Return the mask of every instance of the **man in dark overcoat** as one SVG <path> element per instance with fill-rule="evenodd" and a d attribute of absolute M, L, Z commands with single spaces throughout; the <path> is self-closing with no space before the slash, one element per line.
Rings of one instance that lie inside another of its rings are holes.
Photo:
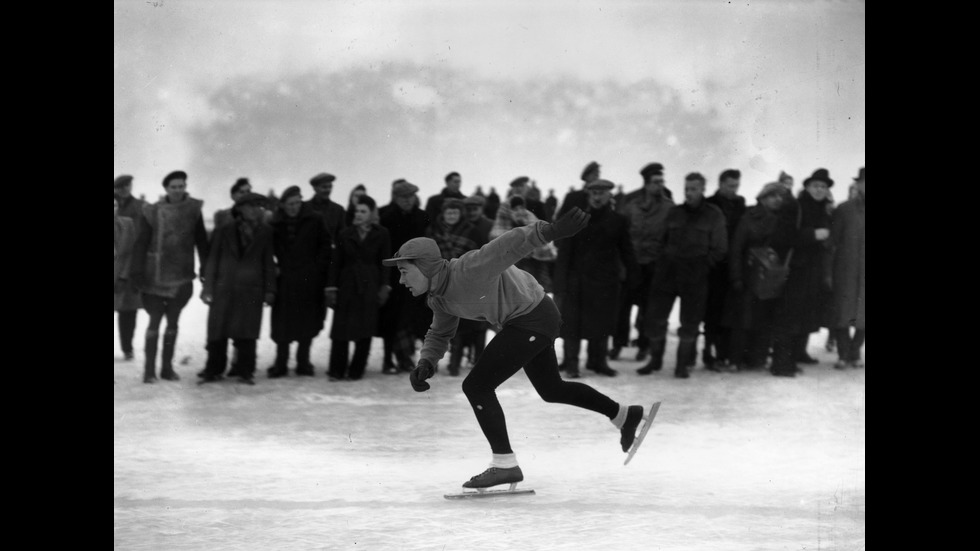
<path fill-rule="evenodd" d="M 204 287 L 201 297 L 210 307 L 208 318 L 207 341 L 208 360 L 200 382 L 213 382 L 222 378 L 227 364 L 227 340 L 231 338 L 238 353 L 237 375 L 242 382 L 253 385 L 256 362 L 256 343 L 260 333 L 264 303 L 271 306 L 275 299 L 276 284 L 272 229 L 262 222 L 264 215 L 262 207 L 266 197 L 255 193 L 250 193 L 236 200 L 236 221 L 214 231 L 205 271 Z"/>
<path fill-rule="evenodd" d="M 581 339 L 588 340 L 588 354 L 586 368 L 605 376 L 615 376 L 616 372 L 607 364 L 608 341 L 615 328 L 617 310 L 620 304 L 619 295 L 625 291 L 626 280 L 635 281 L 637 266 L 626 218 L 611 208 L 611 191 L 614 186 L 612 182 L 598 178 L 585 186 L 589 194 L 588 212 L 591 216 L 587 227 L 573 237 L 566 239 L 566 246 L 559 252 L 555 268 L 555 296 L 563 320 L 560 335 L 564 342 L 564 356 L 562 368 L 571 379 L 579 377 L 578 360 Z M 627 273 L 633 275 L 633 279 L 626 277 Z"/>
<path fill-rule="evenodd" d="M 714 371 L 720 371 L 721 367 L 729 364 L 730 348 L 730 331 L 722 322 L 725 302 L 730 290 L 729 271 L 729 261 L 727 256 L 709 272 L 709 287 L 704 324 L 704 340 L 702 357 L 705 368 Z M 724 215 L 730 250 L 738 225 L 746 210 L 745 197 L 738 195 L 741 173 L 736 169 L 727 169 L 720 174 L 717 192 L 705 200 L 718 207 Z"/>
<path fill-rule="evenodd" d="M 699 172 L 687 174 L 685 181 L 685 203 L 671 208 L 668 213 L 664 232 L 654 241 L 654 257 L 657 264 L 651 288 L 646 330 L 649 336 L 651 349 L 649 363 L 637 373 L 648 374 L 661 369 L 666 342 L 669 315 L 678 296 L 681 304 L 679 338 L 675 378 L 689 378 L 688 366 L 693 365 L 700 325 L 703 320 L 707 298 L 709 270 L 726 256 L 728 244 L 724 216 L 717 207 L 707 202 L 704 197 L 705 179 Z"/>
<path fill-rule="evenodd" d="M 857 196 L 843 203 L 834 211 L 831 235 L 833 255 L 833 272 L 831 284 L 833 294 L 834 330 L 836 335 L 839 359 L 834 367 L 841 369 L 848 367 L 861 367 L 861 348 L 865 340 L 865 295 L 866 273 L 865 246 L 865 168 L 861 167 L 855 181 Z M 852 325 L 855 330 L 852 336 L 851 329 Z"/>
<path fill-rule="evenodd" d="M 379 332 L 384 341 L 383 373 L 392 374 L 411 371 L 414 367 L 415 340 L 424 336 L 431 319 L 431 311 L 421 297 L 413 297 L 408 289 L 398 283 L 400 275 L 397 271 L 391 271 L 388 283 L 392 288 L 391 295 L 380 311 Z M 430 220 L 423 210 L 418 206 L 417 193 L 420 188 L 402 179 L 392 187 L 393 205 L 380 216 L 380 224 L 389 231 L 391 250 L 398 250 L 407 240 L 424 236 Z M 397 362 L 397 366 L 392 360 L 392 354 Z"/>
<path fill-rule="evenodd" d="M 330 197 L 336 177 L 328 173 L 320 173 L 310 179 L 310 185 L 314 188 L 315 194 L 307 203 L 312 210 L 321 215 L 332 240 L 335 240 L 340 231 L 346 226 L 346 211 L 344 206 L 332 201 Z"/>
<path fill-rule="evenodd" d="M 276 361 L 268 370 L 268 377 L 275 378 L 287 375 L 291 341 L 296 341 L 296 375 L 314 376 L 314 368 L 310 360 L 311 343 L 324 327 L 324 293 L 331 256 L 332 240 L 320 217 L 309 205 L 302 202 L 301 189 L 297 186 L 291 186 L 285 190 L 272 221 L 274 248 L 278 269 L 276 300 L 271 313 L 271 337 L 277 346 Z"/>

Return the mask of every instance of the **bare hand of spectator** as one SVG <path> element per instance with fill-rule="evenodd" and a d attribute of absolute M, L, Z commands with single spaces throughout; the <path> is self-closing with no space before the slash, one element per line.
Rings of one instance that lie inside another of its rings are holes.
<path fill-rule="evenodd" d="M 827 229 L 823 228 L 819 228 L 815 230 L 815 238 L 819 241 L 825 241 L 829 236 L 831 232 Z"/>

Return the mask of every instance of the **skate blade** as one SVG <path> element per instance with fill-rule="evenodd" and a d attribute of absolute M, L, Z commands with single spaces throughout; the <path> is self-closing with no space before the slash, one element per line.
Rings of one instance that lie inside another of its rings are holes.
<path fill-rule="evenodd" d="M 624 465 L 628 465 L 642 443 L 652 424 L 662 402 L 656 402 L 651 407 L 649 413 L 646 418 L 643 426 L 639 434 L 633 443 L 624 462 Z"/>
<path fill-rule="evenodd" d="M 444 499 L 463 499 L 506 496 L 521 495 L 531 495 L 535 494 L 535 490 L 531 489 L 524 489 L 520 490 L 516 488 L 517 483 L 511 483 L 509 489 L 495 490 L 487 489 L 483 488 L 472 491 L 466 491 L 454 494 L 445 494 Z"/>

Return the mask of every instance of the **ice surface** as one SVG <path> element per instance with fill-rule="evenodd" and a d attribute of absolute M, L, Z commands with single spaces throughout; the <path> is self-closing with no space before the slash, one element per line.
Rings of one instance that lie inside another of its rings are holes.
<path fill-rule="evenodd" d="M 645 443 L 630 465 L 624 467 L 618 432 L 607 419 L 587 411 L 541 401 L 521 371 L 498 391 L 525 480 L 519 487 L 536 489 L 537 495 L 448 502 L 443 496 L 486 467 L 491 455 L 460 388 L 461 378 L 447 376 L 443 361 L 428 393 L 414 393 L 405 377 L 380 374 L 380 339 L 375 339 L 366 379 L 358 382 L 329 382 L 324 374 L 330 343 L 325 332 L 313 344 L 316 378 L 266 379 L 264 370 L 275 356 L 266 325 L 259 343 L 259 370 L 256 387 L 229 382 L 197 386 L 195 373 L 203 367 L 207 308 L 196 297 L 183 313 L 177 348 L 179 382 L 141 383 L 141 341 L 148 317 L 141 311 L 137 329 L 137 361 L 122 362 L 114 325 L 114 547 L 118 549 L 189 549 L 526 550 L 657 549 L 672 550 L 865 549 L 865 369 L 833 370 L 834 355 L 823 351 L 823 335 L 813 337 L 809 352 L 822 361 L 795 379 L 775 378 L 764 372 L 715 374 L 698 367 L 687 381 L 671 377 L 675 340 L 672 336 L 663 372 L 644 377 L 636 374 L 635 349 L 625 348 L 621 361 L 610 362 L 621 376 L 605 379 L 585 370 L 583 380 L 618 401 L 648 406 L 658 399 L 664 401 Z"/>

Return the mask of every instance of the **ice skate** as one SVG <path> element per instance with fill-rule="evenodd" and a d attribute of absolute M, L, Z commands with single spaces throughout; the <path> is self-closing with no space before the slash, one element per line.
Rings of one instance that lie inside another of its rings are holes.
<path fill-rule="evenodd" d="M 445 494 L 445 499 L 454 499 L 511 495 L 529 495 L 535 493 L 533 489 L 517 490 L 517 483 L 523 481 L 523 475 L 520 466 L 510 468 L 503 468 L 491 467 L 482 473 L 473 477 L 463 484 L 464 488 L 474 489 L 476 491 L 466 491 L 455 494 Z M 503 484 L 509 484 L 508 489 L 492 490 L 488 488 Z"/>
<path fill-rule="evenodd" d="M 651 407 L 648 414 L 643 418 L 645 421 L 638 435 L 635 436 L 628 445 L 628 455 L 624 462 L 624 466 L 629 463 L 642 443 L 659 409 L 661 402 L 656 402 Z M 632 408 L 639 408 L 641 416 L 643 411 L 641 406 L 630 406 L 627 416 L 627 420 L 622 430 L 622 435 L 621 443 L 624 447 L 624 451 L 627 451 L 627 445 L 626 441 L 631 439 L 628 437 L 633 433 L 626 428 L 631 424 L 631 419 L 635 419 L 635 414 L 631 415 L 635 410 Z M 639 420 L 632 420 L 632 426 L 634 430 Z"/>

